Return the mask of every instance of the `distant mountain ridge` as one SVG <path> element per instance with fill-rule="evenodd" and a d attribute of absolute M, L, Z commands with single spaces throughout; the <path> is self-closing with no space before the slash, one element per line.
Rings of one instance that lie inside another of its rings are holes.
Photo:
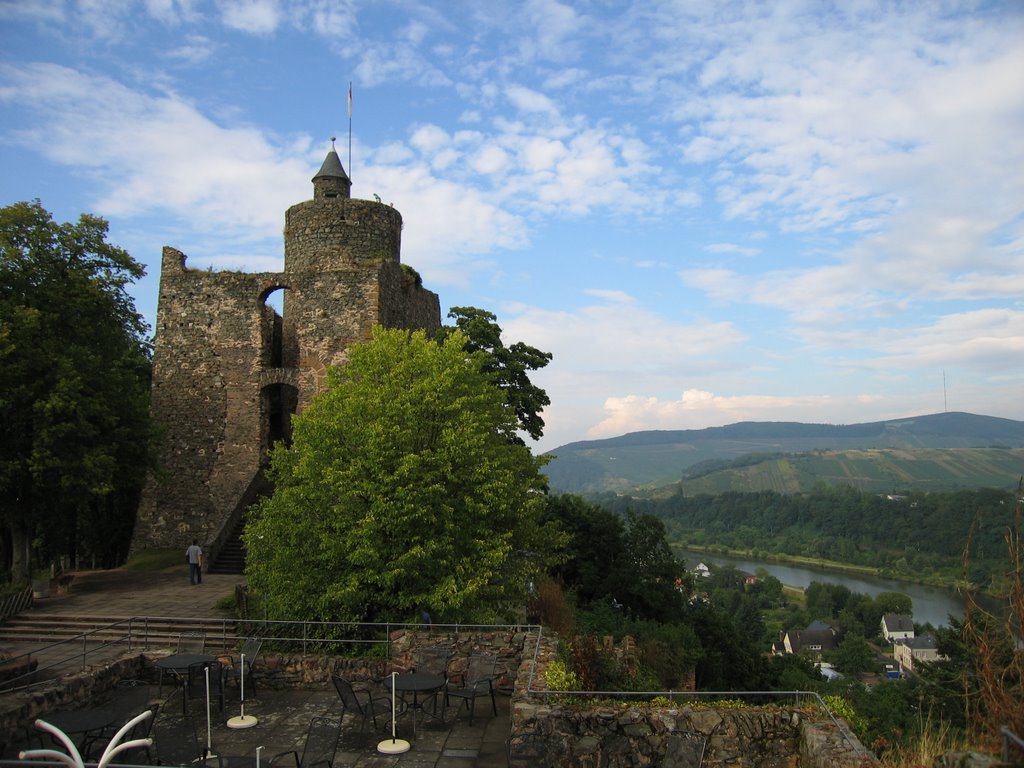
<path fill-rule="evenodd" d="M 628 492 L 659 487 L 679 482 L 698 464 L 704 475 L 719 465 L 722 469 L 744 457 L 763 454 L 766 461 L 778 454 L 800 454 L 825 451 L 857 451 L 883 449 L 906 452 L 941 449 L 1024 449 L 1024 421 L 957 412 L 944 413 L 848 425 L 819 424 L 795 422 L 745 422 L 697 430 L 664 430 L 636 432 L 612 438 L 569 443 L 548 453 L 554 457 L 544 469 L 553 491 L 579 493 Z M 1002 461 L 993 471 L 1000 473 L 1017 466 L 1013 456 L 1008 464 Z M 951 468 L 950 484 L 955 485 L 955 475 L 965 470 Z M 942 459 L 930 458 L 941 468 Z"/>

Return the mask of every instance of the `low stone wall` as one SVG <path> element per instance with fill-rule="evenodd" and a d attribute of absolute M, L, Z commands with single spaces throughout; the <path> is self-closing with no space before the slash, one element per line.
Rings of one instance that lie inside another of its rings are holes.
<path fill-rule="evenodd" d="M 129 653 L 112 662 L 91 669 L 34 686 L 31 690 L 23 690 L 5 693 L 0 698 L 0 742 L 20 741 L 35 732 L 33 725 L 34 721 L 52 711 L 80 708 L 104 698 L 122 679 L 147 679 L 153 662 L 141 653 Z"/>
<path fill-rule="evenodd" d="M 453 649 L 452 673 L 456 673 L 473 652 L 488 651 L 499 656 L 498 674 L 503 686 L 512 692 L 509 743 L 509 768 L 588 766 L 607 768 L 642 766 L 721 768 L 738 764 L 752 768 L 871 768 L 876 761 L 849 732 L 815 707 L 682 705 L 657 706 L 640 702 L 557 701 L 555 694 L 545 697 L 543 667 L 557 656 L 557 638 L 516 631 L 479 632 L 399 631 L 391 635 L 391 658 L 364 658 L 260 653 L 256 663 L 258 685 L 274 689 L 327 689 L 333 672 L 359 683 L 380 682 L 391 669 L 408 669 L 417 644 L 446 644 Z M 31 731 L 33 721 L 51 711 L 84 706 L 101 699 L 123 679 L 157 679 L 156 660 L 169 652 L 128 654 L 107 665 L 0 697 L 0 740 L 20 740 Z"/>
<path fill-rule="evenodd" d="M 456 678 L 468 665 L 469 657 L 475 653 L 487 652 L 497 656 L 496 673 L 499 690 L 512 691 L 522 656 L 528 633 L 513 630 L 480 632 L 474 631 L 444 631 L 436 629 L 412 630 L 395 630 L 391 635 L 387 655 L 357 657 L 337 655 L 316 655 L 268 650 L 259 653 L 254 664 L 257 685 L 273 690 L 329 688 L 331 675 L 337 673 L 351 682 L 366 684 L 380 683 L 391 670 L 404 671 L 411 668 L 414 651 L 418 645 L 442 645 L 451 649 L 450 674 Z M 146 665 L 155 681 L 157 673 L 156 660 L 170 651 L 147 654 Z"/>
<path fill-rule="evenodd" d="M 815 704 L 806 708 L 795 706 L 730 706 L 726 703 L 654 705 L 648 702 L 621 700 L 590 701 L 569 696 L 545 695 L 544 667 L 557 656 L 557 637 L 546 636 L 537 647 L 536 659 L 522 659 L 511 704 L 512 720 L 509 747 L 509 768 L 530 768 L 541 765 L 557 768 L 623 768 L 637 766 L 707 768 L 740 765 L 756 768 L 866 768 L 876 763 L 872 755 L 844 728 L 838 725 Z M 526 647 L 535 648 L 537 638 L 530 638 Z"/>

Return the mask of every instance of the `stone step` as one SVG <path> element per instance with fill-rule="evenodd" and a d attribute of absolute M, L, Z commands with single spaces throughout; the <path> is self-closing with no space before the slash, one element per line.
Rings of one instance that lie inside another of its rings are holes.
<path fill-rule="evenodd" d="M 48 644 L 90 633 L 90 640 L 105 641 L 124 637 L 130 629 L 127 617 L 109 616 L 49 614 L 34 614 L 30 611 L 7 619 L 0 626 L 0 645 Z M 134 635 L 144 638 L 147 645 L 175 645 L 179 636 L 185 632 L 205 631 L 208 646 L 218 649 L 234 646 L 238 640 L 237 627 L 234 621 L 192 618 L 187 619 L 168 617 L 164 618 L 149 618 L 131 623 L 130 628 Z"/>
<path fill-rule="evenodd" d="M 245 521 L 243 517 L 236 525 L 230 536 L 224 543 L 214 562 L 209 566 L 209 572 L 225 574 L 243 574 L 245 569 L 245 549 L 241 537 L 244 530 Z"/>

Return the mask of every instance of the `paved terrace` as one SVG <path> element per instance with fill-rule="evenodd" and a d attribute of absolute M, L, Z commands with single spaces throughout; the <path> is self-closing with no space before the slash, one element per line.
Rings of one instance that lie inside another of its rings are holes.
<path fill-rule="evenodd" d="M 398 719 L 397 736 L 412 742 L 410 751 L 399 756 L 378 754 L 377 743 L 391 736 L 387 725 L 375 732 L 370 721 L 361 732 L 359 719 L 347 714 L 343 722 L 343 737 L 335 765 L 368 768 L 391 766 L 432 766 L 436 768 L 507 768 L 506 744 L 510 731 L 508 695 L 498 695 L 498 716 L 493 716 L 484 700 L 478 701 L 474 724 L 470 727 L 465 709 L 450 708 L 445 723 L 418 720 L 415 737 L 408 716 Z M 77 573 L 67 593 L 37 601 L 32 611 L 74 617 L 89 616 L 175 616 L 199 618 L 224 618 L 224 612 L 215 605 L 233 593 L 240 576 L 205 574 L 203 585 L 190 586 L 185 567 L 164 572 L 138 573 L 120 570 Z M 226 720 L 240 713 L 237 688 L 229 686 L 224 713 L 212 707 L 211 742 L 216 754 L 255 756 L 257 747 L 261 747 L 261 763 L 266 766 L 274 755 L 290 750 L 301 750 L 309 720 L 315 716 L 339 717 L 343 708 L 334 690 L 272 691 L 259 688 L 257 675 L 257 698 L 246 701 L 245 714 L 257 717 L 257 726 L 245 729 L 228 729 Z M 165 684 L 162 699 L 155 684 L 149 688 L 152 701 L 159 702 L 166 716 L 181 717 L 180 693 Z M 205 709 L 201 701 L 193 704 L 200 741 L 206 743 Z M 9 745 L 3 757 L 12 759 L 25 744 Z M 16 654 L 29 649 L 22 646 L 6 648 Z M 109 706 L 109 702 L 99 702 L 98 706 Z"/>

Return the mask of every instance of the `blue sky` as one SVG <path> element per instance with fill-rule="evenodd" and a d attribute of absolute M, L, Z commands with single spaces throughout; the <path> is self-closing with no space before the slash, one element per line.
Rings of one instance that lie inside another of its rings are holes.
<path fill-rule="evenodd" d="M 494 311 L 509 343 L 522 340 L 555 354 L 552 364 L 534 377 L 553 399 L 540 449 L 644 429 L 700 428 L 756 419 L 849 423 L 954 410 L 1023 419 L 1024 406 L 1024 2 L 718 2 L 529 1 L 512 3 L 309 0 L 0 0 L 0 205 L 37 198 L 61 221 L 91 212 L 110 220 L 110 239 L 147 266 L 149 275 L 132 289 L 138 309 L 154 323 L 161 247 L 168 244 L 188 253 L 190 266 L 256 271 L 281 269 L 284 210 L 311 197 L 311 180 L 334 137 L 353 180 L 353 196 L 392 202 L 404 215 L 403 256 L 448 307 L 470 305 Z M 352 162 L 349 169 L 346 91 L 353 86 Z"/>

